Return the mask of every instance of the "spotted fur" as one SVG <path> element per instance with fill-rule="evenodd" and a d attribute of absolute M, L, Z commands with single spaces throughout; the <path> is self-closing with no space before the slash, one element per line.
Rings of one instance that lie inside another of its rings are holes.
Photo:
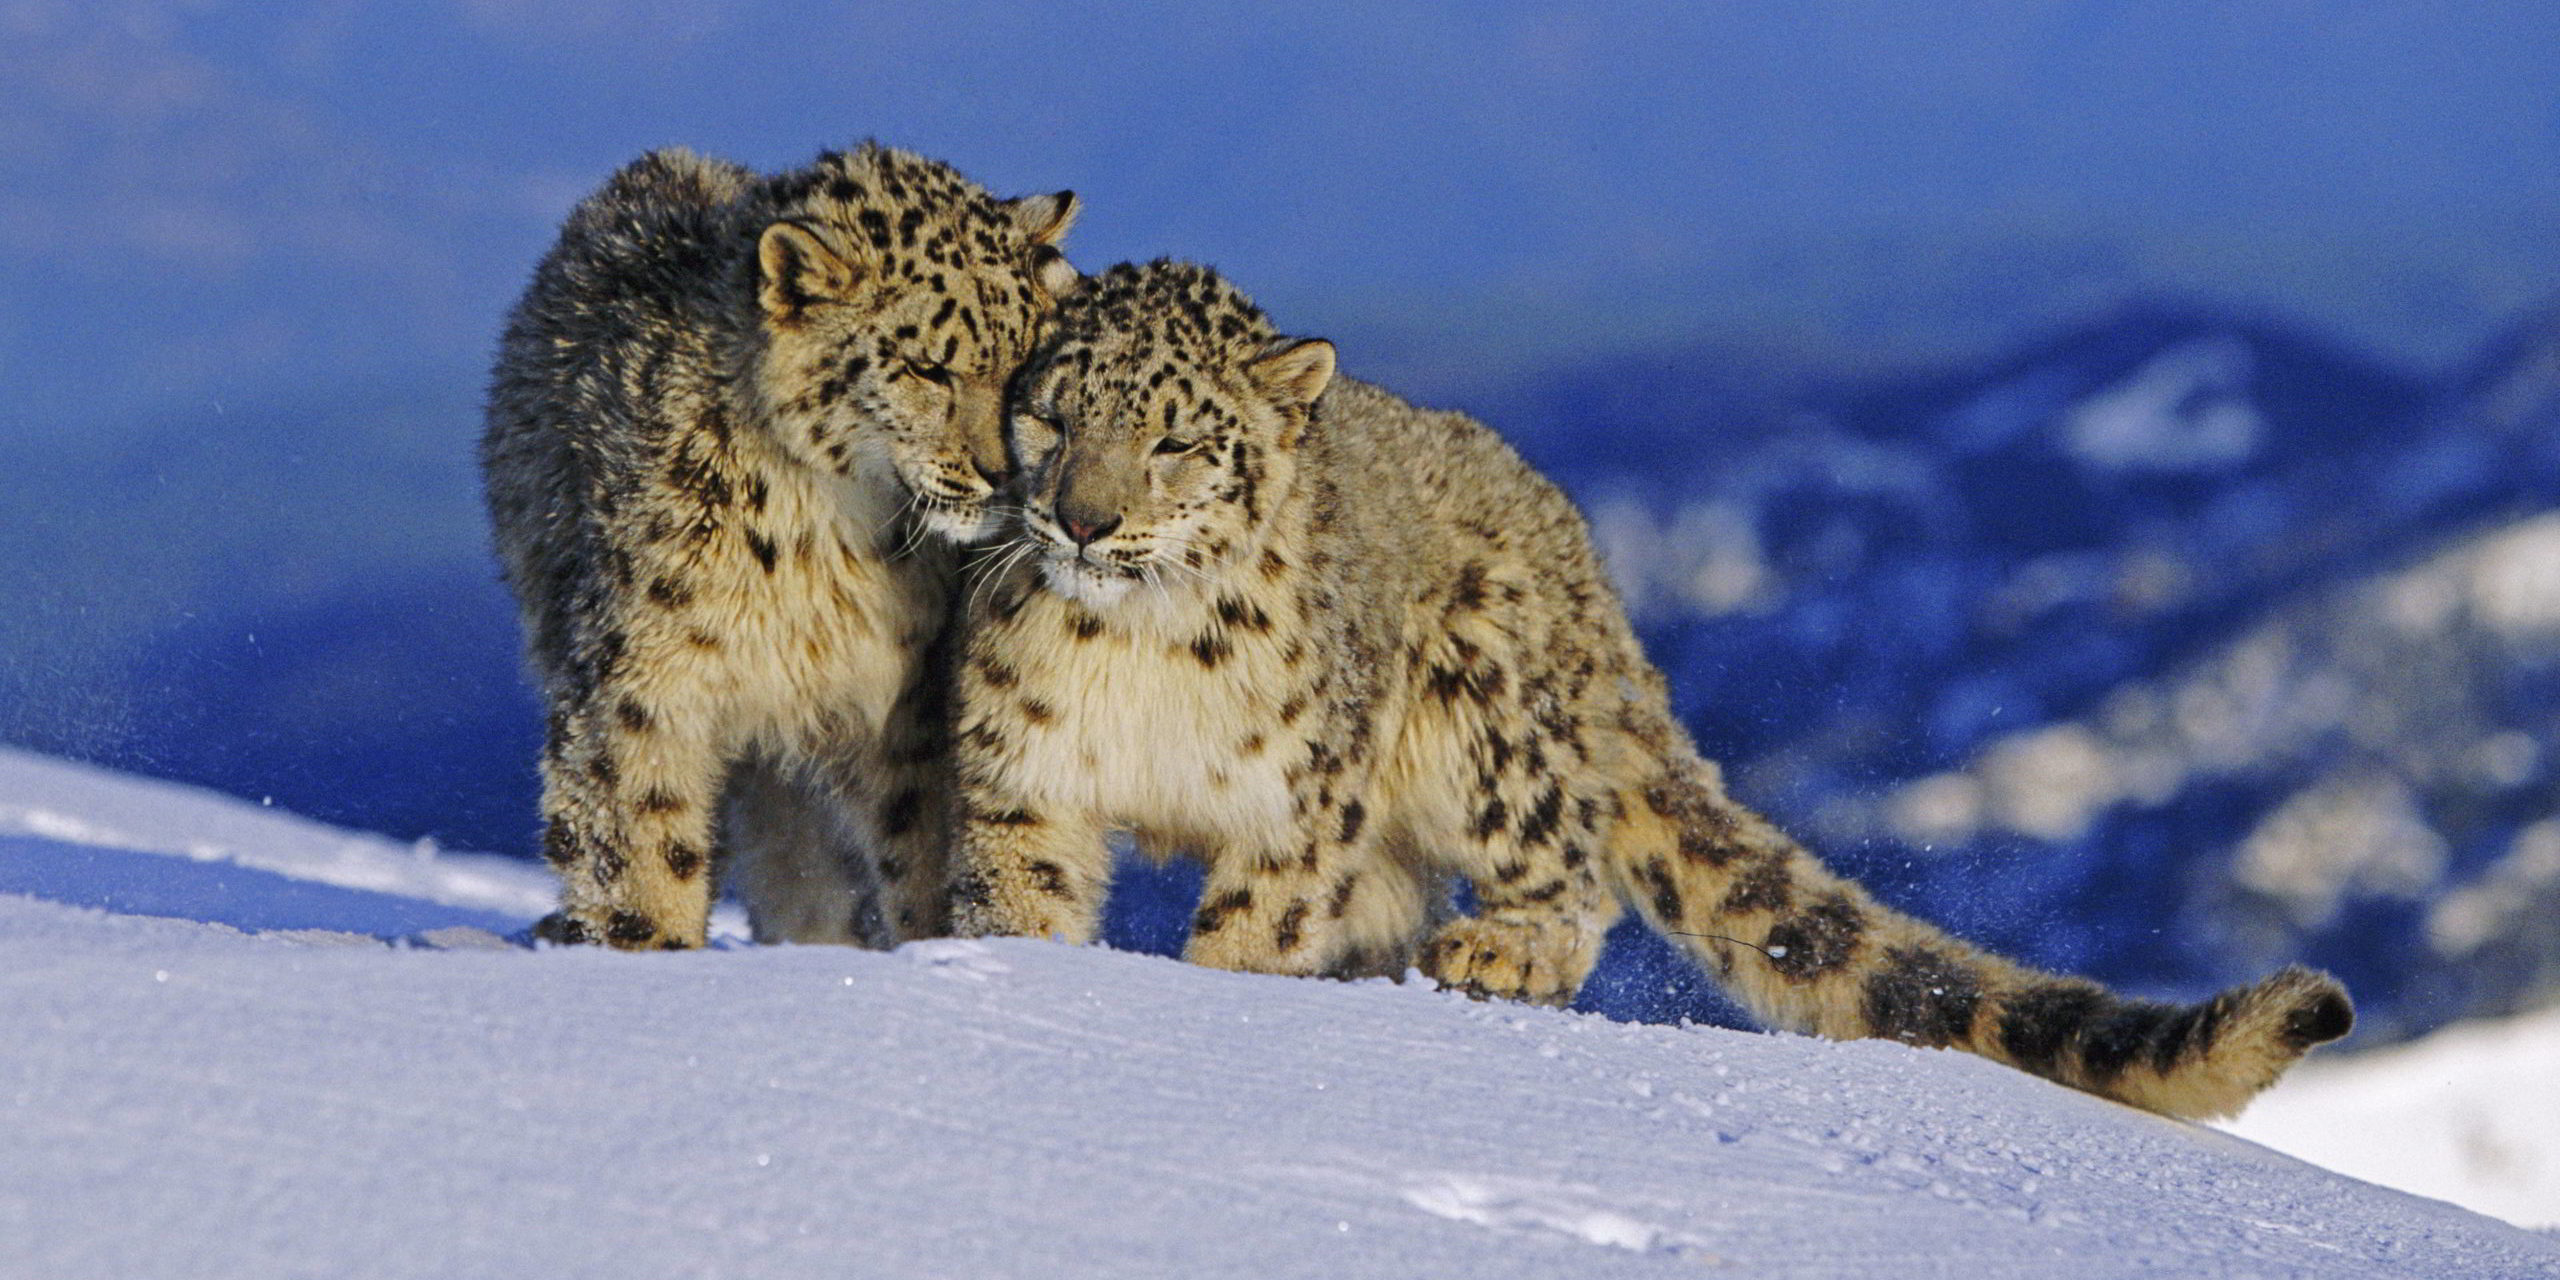
<path fill-rule="evenodd" d="M 1208 964 L 1279 973 L 1330 974 L 1415 960 L 1441 983 L 1483 996 L 1570 1000 L 1627 903 L 1776 1027 L 1966 1050 L 2140 1106 L 2188 1117 L 2232 1112 L 2310 1047 L 2347 1031 L 2352 1008 L 2333 979 L 2298 968 L 2190 1007 L 2146 1003 L 2006 962 L 1878 903 L 1729 795 L 1667 709 L 1663 680 L 1644 659 L 1574 507 L 1479 423 L 1421 409 L 1333 373 L 1328 344 L 1280 338 L 1247 300 L 1204 268 L 1163 263 L 1112 269 L 1066 303 L 1055 335 L 1022 373 L 1012 428 L 1023 497 L 1020 533 L 975 600 L 957 691 L 963 810 L 957 922 L 962 931 L 1091 938 L 1109 873 L 1100 834 L 1133 827 L 1145 848 L 1197 850 L 1208 872 L 1187 955 Z M 1434 920 L 1442 876 L 1472 884 L 1478 915 Z"/>
<path fill-rule="evenodd" d="M 562 909 L 542 926 L 546 937 L 632 948 L 695 946 L 704 940 L 715 863 L 729 863 L 762 938 L 877 943 L 941 930 L 947 917 L 942 681 L 934 672 L 946 614 L 950 553 L 940 542 L 980 535 L 1002 470 L 1001 393 L 1073 274 L 1054 247 L 1076 210 L 1070 193 L 998 202 L 944 164 L 871 144 L 772 178 L 675 149 L 630 164 L 574 211 L 509 321 L 495 369 L 481 456 L 496 541 L 549 712 L 543 774 L 544 851 L 563 879 Z"/>

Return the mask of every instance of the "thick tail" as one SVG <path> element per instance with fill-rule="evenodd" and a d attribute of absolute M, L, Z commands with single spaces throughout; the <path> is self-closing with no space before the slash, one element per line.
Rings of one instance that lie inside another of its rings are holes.
<path fill-rule="evenodd" d="M 2296 966 L 2190 1006 L 2127 999 L 2089 981 L 2039 972 L 2001 959 L 1874 901 L 1861 888 L 1828 872 L 1801 846 L 1725 794 L 1713 765 L 1692 761 L 1630 801 L 1609 858 L 1626 891 L 1655 927 L 1684 947 L 1755 1015 L 1772 1026 L 1836 1038 L 1891 1038 L 1922 1046 L 1959 1048 L 2080 1089 L 2176 1117 L 2199 1119 L 2234 1114 L 2313 1046 L 2341 1038 L 2353 1025 L 2352 1005 L 2340 984 L 2326 974 Z"/>

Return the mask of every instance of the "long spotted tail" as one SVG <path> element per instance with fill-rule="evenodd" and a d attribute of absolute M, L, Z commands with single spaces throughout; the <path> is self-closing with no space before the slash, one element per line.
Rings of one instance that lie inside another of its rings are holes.
<path fill-rule="evenodd" d="M 1609 859 L 1626 892 L 1655 927 L 1684 947 L 1755 1015 L 1772 1026 L 1836 1038 L 1891 1038 L 1922 1046 L 1960 1048 L 2061 1083 L 2165 1114 L 2197 1120 L 2233 1114 L 2314 1046 L 2341 1038 L 2353 1027 L 2352 1004 L 2339 982 L 2324 973 L 2296 966 L 2190 1006 L 2124 998 L 2093 982 L 2035 971 L 1999 958 L 1876 902 L 1857 885 L 1831 874 L 1798 844 L 1725 794 L 1713 765 L 1694 761 L 1662 778 L 1629 806 Z"/>

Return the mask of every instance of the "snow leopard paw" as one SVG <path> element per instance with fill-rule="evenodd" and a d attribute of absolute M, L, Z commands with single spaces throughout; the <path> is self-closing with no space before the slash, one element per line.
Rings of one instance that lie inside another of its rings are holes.
<path fill-rule="evenodd" d="M 1566 921 L 1512 921 L 1477 917 L 1456 919 L 1443 926 L 1423 950 L 1420 967 L 1442 986 L 1478 999 L 1501 999 L 1561 1007 L 1572 1000 L 1596 959 L 1596 944 L 1585 929 Z"/>

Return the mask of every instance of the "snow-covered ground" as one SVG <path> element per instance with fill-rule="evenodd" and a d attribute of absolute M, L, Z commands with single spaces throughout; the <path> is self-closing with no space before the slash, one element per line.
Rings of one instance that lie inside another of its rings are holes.
<path fill-rule="evenodd" d="M 2242 1136 L 2353 1176 L 2459 1204 L 2524 1225 L 2560 1229 L 2560 1009 L 2502 1021 L 2458 1025 L 2416 1042 L 2343 1059 L 2313 1060 L 2228 1128 Z"/>
<path fill-rule="evenodd" d="M 1414 985 L 1321 983 L 1210 972 L 1162 959 L 1027 941 L 919 943 L 892 953 L 738 946 L 677 956 L 517 950 L 500 942 L 548 901 L 539 869 L 375 841 L 200 794 L 0 752 L 0 870 L 0 1274 L 36 1276 L 1367 1276 L 1743 1275 L 2560 1277 L 2560 1239 L 2320 1170 L 2230 1135 L 2133 1112 L 1956 1054 L 1684 1028 L 1468 1002 Z M 2378 1124 L 2340 1102 L 2334 1126 Z"/>

